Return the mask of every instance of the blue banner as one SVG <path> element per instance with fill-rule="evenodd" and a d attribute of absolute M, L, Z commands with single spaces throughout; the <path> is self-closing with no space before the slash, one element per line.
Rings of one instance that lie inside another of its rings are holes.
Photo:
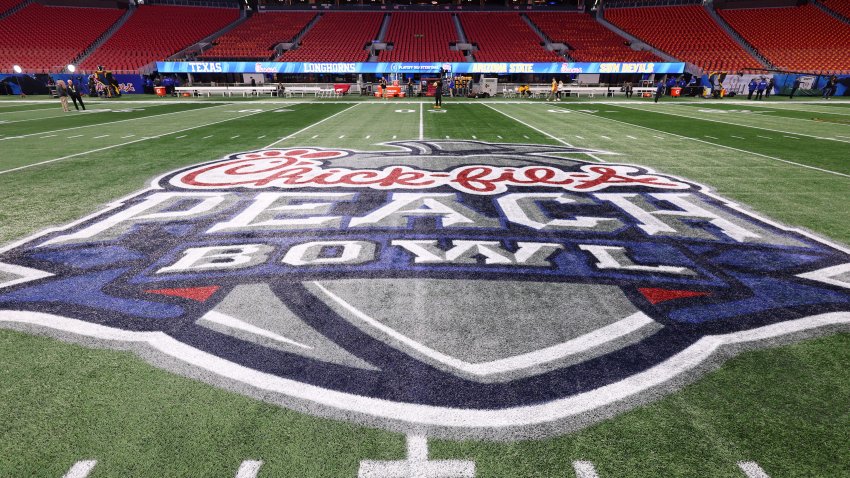
<path fill-rule="evenodd" d="M 457 74 L 519 74 L 523 73 L 544 74 L 580 74 L 584 73 L 597 74 L 615 73 L 636 74 L 678 74 L 684 72 L 684 63 L 523 63 L 517 62 L 507 63 L 444 63 L 436 62 L 426 63 L 404 62 L 382 63 L 349 62 L 327 63 L 305 62 L 157 62 L 157 68 L 160 73 L 250 73 L 295 74 L 326 73 L 337 74 L 380 73 L 403 73 L 438 74 L 441 70 Z"/>
<path fill-rule="evenodd" d="M 118 84 L 122 94 L 140 94 L 144 93 L 144 79 L 141 75 L 123 74 L 115 74 L 114 77 Z M 53 81 L 72 79 L 77 84 L 82 94 L 89 95 L 89 75 L 71 74 L 52 74 Z M 101 83 L 96 81 L 95 85 L 96 91 L 101 91 L 105 86 Z"/>

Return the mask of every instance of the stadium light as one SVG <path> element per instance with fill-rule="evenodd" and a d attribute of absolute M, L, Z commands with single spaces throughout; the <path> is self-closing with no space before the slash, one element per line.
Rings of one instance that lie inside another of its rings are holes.
<path fill-rule="evenodd" d="M 66 68 L 71 73 L 73 73 L 77 70 L 76 69 L 75 65 L 71 64 L 68 64 Z"/>
<path fill-rule="evenodd" d="M 20 94 L 22 98 L 26 97 L 26 95 L 21 84 L 19 77 L 15 77 L 17 83 L 20 90 Z M 13 66 L 13 71 L 17 74 L 21 74 L 23 70 L 22 70 L 21 66 L 20 66 L 16 64 L 14 65 Z"/>

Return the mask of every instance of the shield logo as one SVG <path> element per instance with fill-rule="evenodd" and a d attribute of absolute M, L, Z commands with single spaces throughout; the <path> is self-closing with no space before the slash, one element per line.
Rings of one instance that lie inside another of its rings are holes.
<path fill-rule="evenodd" d="M 412 433 L 457 438 L 513 439 L 557 435 L 585 426 L 657 398 L 688 383 L 741 350 L 783 343 L 850 327 L 850 254 L 845 247 L 762 218 L 692 182 L 637 166 L 618 164 L 610 153 L 562 146 L 481 143 L 476 141 L 412 141 L 387 144 L 383 153 L 309 147 L 249 151 L 172 172 L 154 180 L 151 187 L 74 223 L 27 238 L 0 251 L 0 324 L 5 327 L 48 333 L 67 340 L 133 350 L 157 366 L 297 410 Z"/>

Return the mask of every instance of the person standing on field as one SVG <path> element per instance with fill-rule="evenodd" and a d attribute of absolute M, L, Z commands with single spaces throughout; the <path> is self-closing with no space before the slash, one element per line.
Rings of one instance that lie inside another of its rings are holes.
<path fill-rule="evenodd" d="M 749 93 L 748 96 L 748 100 L 752 100 L 753 99 L 753 95 L 755 91 L 757 88 L 757 83 L 755 79 L 755 78 L 751 79 L 751 80 L 748 85 L 748 89 Z"/>
<path fill-rule="evenodd" d="M 443 87 L 442 78 L 438 78 L 434 84 L 435 88 L 435 102 L 434 109 L 441 109 L 442 99 L 442 91 Z"/>
<path fill-rule="evenodd" d="M 767 83 L 764 78 L 763 79 L 762 77 L 758 83 L 757 88 L 756 100 L 762 100 L 763 96 L 764 93 L 767 88 Z"/>
<path fill-rule="evenodd" d="M 557 90 L 558 90 L 557 80 L 553 77 L 551 85 L 550 93 L 547 97 L 546 101 L 551 101 L 556 99 Z"/>
<path fill-rule="evenodd" d="M 792 89 L 790 94 L 789 99 L 793 99 L 794 96 L 799 88 L 800 88 L 801 82 L 799 77 L 797 77 L 793 83 Z"/>
<path fill-rule="evenodd" d="M 66 83 L 62 80 L 58 80 L 56 83 L 56 90 L 60 100 L 60 103 L 64 112 L 69 112 L 68 101 L 68 91 Z"/>
<path fill-rule="evenodd" d="M 665 87 L 664 82 L 660 80 L 659 80 L 656 87 L 656 92 L 654 102 L 658 103 L 659 99 L 664 95 Z"/>
<path fill-rule="evenodd" d="M 67 85 L 68 93 L 72 100 L 76 110 L 79 111 L 81 105 L 84 112 L 86 110 L 81 94 L 79 93 L 78 86 L 74 84 L 72 79 L 68 79 Z M 79 107 L 78 104 L 78 100 L 79 102 Z"/>

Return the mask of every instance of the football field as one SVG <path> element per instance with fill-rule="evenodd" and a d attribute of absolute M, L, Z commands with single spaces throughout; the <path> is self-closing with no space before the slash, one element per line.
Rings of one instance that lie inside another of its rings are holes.
<path fill-rule="evenodd" d="M 63 113 L 57 101 L 0 100 L 0 476 L 337 477 L 843 477 L 850 473 L 850 102 L 834 101 L 589 100 L 446 100 L 439 111 L 423 100 L 176 99 L 91 101 L 86 112 Z"/>

